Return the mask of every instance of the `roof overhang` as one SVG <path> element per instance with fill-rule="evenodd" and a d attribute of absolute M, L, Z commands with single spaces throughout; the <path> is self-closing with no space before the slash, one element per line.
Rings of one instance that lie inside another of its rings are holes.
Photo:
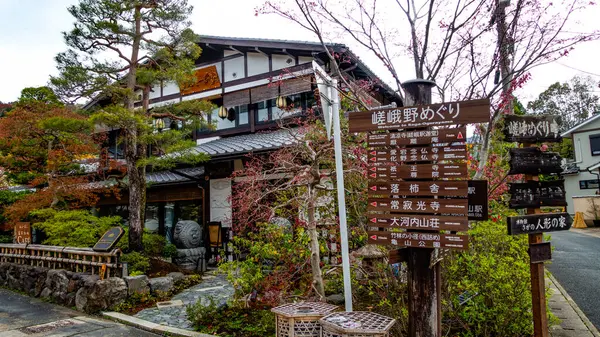
<path fill-rule="evenodd" d="M 561 134 L 561 137 L 567 137 L 571 136 L 571 134 L 585 126 L 599 119 L 600 117 L 600 113 L 598 113 L 589 118 L 577 125 L 565 132 Z"/>

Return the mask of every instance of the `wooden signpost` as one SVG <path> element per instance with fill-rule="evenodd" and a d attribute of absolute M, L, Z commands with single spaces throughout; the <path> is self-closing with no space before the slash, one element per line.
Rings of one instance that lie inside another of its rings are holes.
<path fill-rule="evenodd" d="M 534 326 L 534 337 L 548 337 L 548 322 L 546 312 L 544 261 L 551 259 L 551 250 L 550 243 L 543 242 L 543 232 L 567 230 L 571 227 L 572 220 L 568 213 L 541 213 L 540 206 L 565 205 L 564 186 L 563 181 L 539 182 L 538 174 L 553 174 L 562 172 L 561 162 L 562 158 L 556 153 L 543 152 L 532 143 L 541 142 L 556 142 L 560 140 L 556 118 L 548 116 L 528 116 L 524 117 L 506 116 L 504 132 L 506 141 L 516 141 L 522 143 L 524 147 L 510 150 L 510 169 L 509 174 L 525 174 L 525 183 L 511 184 L 511 208 L 527 208 L 527 215 L 507 218 L 508 235 L 528 234 L 529 240 L 530 267 Z"/>
<path fill-rule="evenodd" d="M 15 243 L 20 244 L 30 244 L 32 239 L 31 231 L 31 227 L 29 222 L 17 222 L 14 228 L 14 237 Z"/>
<path fill-rule="evenodd" d="M 408 248 L 399 260 L 407 260 L 409 272 L 409 336 L 440 336 L 441 305 L 439 301 L 440 269 L 438 264 L 430 266 L 433 252 L 435 248 L 468 249 L 468 236 L 453 233 L 468 230 L 469 214 L 480 218 L 487 217 L 487 203 L 478 203 L 477 212 L 470 210 L 471 193 L 475 197 L 475 187 L 466 182 L 467 172 L 466 128 L 463 124 L 488 122 L 490 117 L 490 104 L 488 99 L 451 103 L 429 104 L 432 81 L 415 80 L 404 84 L 408 100 L 421 105 L 350 113 L 349 118 L 349 132 L 377 132 L 369 135 L 367 141 L 369 190 L 368 211 L 369 226 L 368 243 Z M 487 200 L 487 185 L 477 184 L 477 197 Z M 452 232 L 452 234 L 439 233 L 440 229 Z"/>
<path fill-rule="evenodd" d="M 488 220 L 488 187 L 487 180 L 468 180 L 468 219 L 475 221 L 484 221 Z"/>

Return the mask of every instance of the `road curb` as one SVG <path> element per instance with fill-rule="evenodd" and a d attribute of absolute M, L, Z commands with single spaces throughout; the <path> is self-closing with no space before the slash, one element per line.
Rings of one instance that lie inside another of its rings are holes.
<path fill-rule="evenodd" d="M 200 333 L 196 332 L 162 325 L 144 320 L 131 316 L 116 312 L 102 312 L 102 316 L 107 319 L 119 322 L 131 326 L 147 331 L 167 336 L 184 337 L 217 337 L 219 336 Z"/>
<path fill-rule="evenodd" d="M 554 284 L 559 291 L 565 298 L 569 304 L 574 310 L 586 326 L 590 332 L 594 337 L 600 337 L 600 333 L 574 301 L 566 291 L 560 284 L 550 272 L 546 272 L 548 277 Z"/>

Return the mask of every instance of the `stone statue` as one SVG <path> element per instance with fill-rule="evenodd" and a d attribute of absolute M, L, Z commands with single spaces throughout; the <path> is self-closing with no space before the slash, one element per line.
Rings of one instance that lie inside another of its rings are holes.
<path fill-rule="evenodd" d="M 177 249 L 177 254 L 174 258 L 173 262 L 183 269 L 193 271 L 206 271 L 205 260 L 205 250 L 204 246 L 199 248 L 183 249 Z"/>
<path fill-rule="evenodd" d="M 174 242 L 177 248 L 182 249 L 187 249 L 200 247 L 202 239 L 202 230 L 200 226 L 197 222 L 189 220 L 182 220 L 177 222 L 174 229 Z"/>

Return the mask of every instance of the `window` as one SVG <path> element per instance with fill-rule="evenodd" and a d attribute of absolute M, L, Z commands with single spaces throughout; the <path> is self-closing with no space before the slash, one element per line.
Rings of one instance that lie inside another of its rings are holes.
<path fill-rule="evenodd" d="M 235 111 L 235 118 L 232 122 L 228 118 L 222 119 L 218 116 L 218 112 L 220 107 L 215 108 L 211 113 L 209 122 L 214 123 L 216 131 L 221 130 L 229 129 L 246 125 L 249 123 L 248 105 L 243 105 L 239 106 L 232 107 Z"/>
<path fill-rule="evenodd" d="M 600 135 L 593 135 L 589 136 L 590 140 L 590 144 L 591 152 L 592 156 L 600 155 Z"/>
<path fill-rule="evenodd" d="M 117 130 L 111 130 L 108 134 L 107 144 L 108 156 L 113 159 L 124 159 L 125 144 L 123 139 L 120 136 L 121 130 L 119 129 Z"/>
<path fill-rule="evenodd" d="M 580 180 L 579 183 L 580 189 L 598 189 L 600 185 L 598 184 L 598 180 L 596 179 L 592 179 L 594 180 Z"/>
<path fill-rule="evenodd" d="M 262 123 L 274 121 L 287 118 L 298 115 L 308 108 L 312 108 L 315 104 L 313 91 L 286 96 L 289 109 L 279 109 L 276 104 L 276 98 L 257 103 L 256 108 L 256 123 Z"/>

